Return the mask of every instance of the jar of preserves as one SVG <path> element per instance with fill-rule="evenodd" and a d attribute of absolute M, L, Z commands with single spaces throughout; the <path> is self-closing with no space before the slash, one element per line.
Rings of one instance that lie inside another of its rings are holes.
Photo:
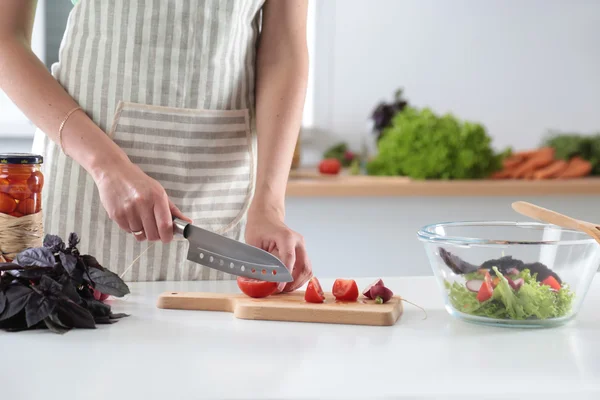
<path fill-rule="evenodd" d="M 42 245 L 43 235 L 42 202 L 42 193 L 44 182 L 44 178 L 41 168 L 43 161 L 42 156 L 33 154 L 9 153 L 0 155 L 0 257 L 10 261 L 17 253 L 31 247 L 38 247 Z"/>

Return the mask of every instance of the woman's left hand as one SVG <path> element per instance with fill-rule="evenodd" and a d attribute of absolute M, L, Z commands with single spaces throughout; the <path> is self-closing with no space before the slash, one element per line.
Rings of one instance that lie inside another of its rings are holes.
<path fill-rule="evenodd" d="M 245 237 L 246 243 L 265 250 L 279 258 L 286 266 L 291 273 L 293 278 L 293 282 L 279 283 L 278 292 L 291 292 L 303 286 L 312 276 L 312 269 L 310 261 L 307 254 L 304 239 L 301 235 L 293 231 L 286 226 L 284 222 L 283 212 L 273 209 L 266 209 L 262 207 L 253 206 L 249 209 Z"/>

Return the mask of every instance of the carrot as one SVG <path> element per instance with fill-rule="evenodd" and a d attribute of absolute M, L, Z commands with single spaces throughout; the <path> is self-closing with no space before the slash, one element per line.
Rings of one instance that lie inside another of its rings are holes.
<path fill-rule="evenodd" d="M 521 156 L 510 156 L 503 160 L 503 167 L 505 170 L 513 168 L 525 161 L 525 157 Z"/>
<path fill-rule="evenodd" d="M 545 167 L 538 170 L 534 173 L 534 179 L 540 180 L 541 179 L 549 179 L 557 177 L 561 174 L 566 170 L 568 166 L 568 162 L 563 160 L 557 160 Z"/>
<path fill-rule="evenodd" d="M 567 167 L 558 177 L 559 179 L 580 178 L 589 175 L 593 167 L 591 163 L 581 158 L 582 157 L 574 156 L 569 162 Z"/>
<path fill-rule="evenodd" d="M 523 178 L 532 172 L 538 169 L 546 167 L 554 161 L 554 149 L 550 148 L 543 148 L 538 151 L 532 156 L 514 170 L 511 175 L 512 178 Z"/>

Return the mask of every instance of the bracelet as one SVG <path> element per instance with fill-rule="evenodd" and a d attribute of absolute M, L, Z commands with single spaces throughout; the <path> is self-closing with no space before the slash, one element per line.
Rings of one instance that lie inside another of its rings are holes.
<path fill-rule="evenodd" d="M 72 114 L 78 110 L 82 110 L 83 112 L 82 108 L 78 106 L 69 111 L 63 120 L 60 126 L 58 131 L 59 143 L 61 150 L 66 154 L 64 150 L 62 136 L 62 132 L 65 125 L 68 120 Z"/>

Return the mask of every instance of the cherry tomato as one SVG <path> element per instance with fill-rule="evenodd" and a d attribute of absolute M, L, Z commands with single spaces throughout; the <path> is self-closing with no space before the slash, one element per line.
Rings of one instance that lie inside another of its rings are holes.
<path fill-rule="evenodd" d="M 97 290 L 93 288 L 89 288 L 92 290 L 94 298 L 99 301 L 102 302 L 104 302 L 107 298 L 108 300 L 109 295 L 102 293 Z"/>
<path fill-rule="evenodd" d="M 553 289 L 557 291 L 561 290 L 561 286 L 557 280 L 552 276 L 549 276 L 541 282 L 543 283 L 541 284 L 549 286 Z"/>
<path fill-rule="evenodd" d="M 355 281 L 351 279 L 336 279 L 333 285 L 332 292 L 336 299 L 342 301 L 356 301 L 358 297 L 359 293 L 358 287 Z"/>
<path fill-rule="evenodd" d="M 4 178 L 0 178 L 0 192 L 4 193 L 8 193 L 10 187 L 10 183 L 8 179 Z"/>
<path fill-rule="evenodd" d="M 477 295 L 477 299 L 479 302 L 483 302 L 488 300 L 492 297 L 493 293 L 493 285 L 491 277 L 489 273 L 490 272 L 486 272 L 484 280 L 484 283 L 482 284 L 480 289 Z"/>
<path fill-rule="evenodd" d="M 11 213 L 8 215 L 12 215 L 11 216 L 19 218 L 23 216 L 24 215 L 20 213 L 16 211 Z"/>
<path fill-rule="evenodd" d="M 262 281 L 254 279 L 238 276 L 237 281 L 238 286 L 243 293 L 250 297 L 257 298 L 263 298 L 271 295 L 275 293 L 277 289 L 278 283 L 276 282 L 272 282 Z"/>
<path fill-rule="evenodd" d="M 341 169 L 341 164 L 339 160 L 332 158 L 330 159 L 325 159 L 321 161 L 319 165 L 319 169 L 320 173 L 324 174 L 335 175 L 339 173 Z"/>
<path fill-rule="evenodd" d="M 9 214 L 13 212 L 14 212 L 17 207 L 17 204 L 14 199 L 10 196 L 4 193 L 0 193 L 0 213 Z"/>
<path fill-rule="evenodd" d="M 306 302 L 315 303 L 323 303 L 325 299 L 324 293 L 318 280 L 316 277 L 312 277 L 309 282 L 306 289 L 304 297 Z"/>
<path fill-rule="evenodd" d="M 29 198 L 19 202 L 17 209 L 17 211 L 24 215 L 30 215 L 36 213 L 36 201 L 33 199 Z"/>
<path fill-rule="evenodd" d="M 29 189 L 34 193 L 41 193 L 43 186 L 44 182 L 44 178 L 43 174 L 39 171 L 34 171 L 29 178 L 27 182 Z"/>
<path fill-rule="evenodd" d="M 16 200 L 24 200 L 30 197 L 32 193 L 26 181 L 16 181 L 12 180 L 8 192 L 8 194 Z"/>
<path fill-rule="evenodd" d="M 34 167 L 31 165 L 10 165 L 10 169 L 6 168 L 3 178 L 5 174 L 7 178 L 11 180 L 27 181 L 31 175 Z"/>

